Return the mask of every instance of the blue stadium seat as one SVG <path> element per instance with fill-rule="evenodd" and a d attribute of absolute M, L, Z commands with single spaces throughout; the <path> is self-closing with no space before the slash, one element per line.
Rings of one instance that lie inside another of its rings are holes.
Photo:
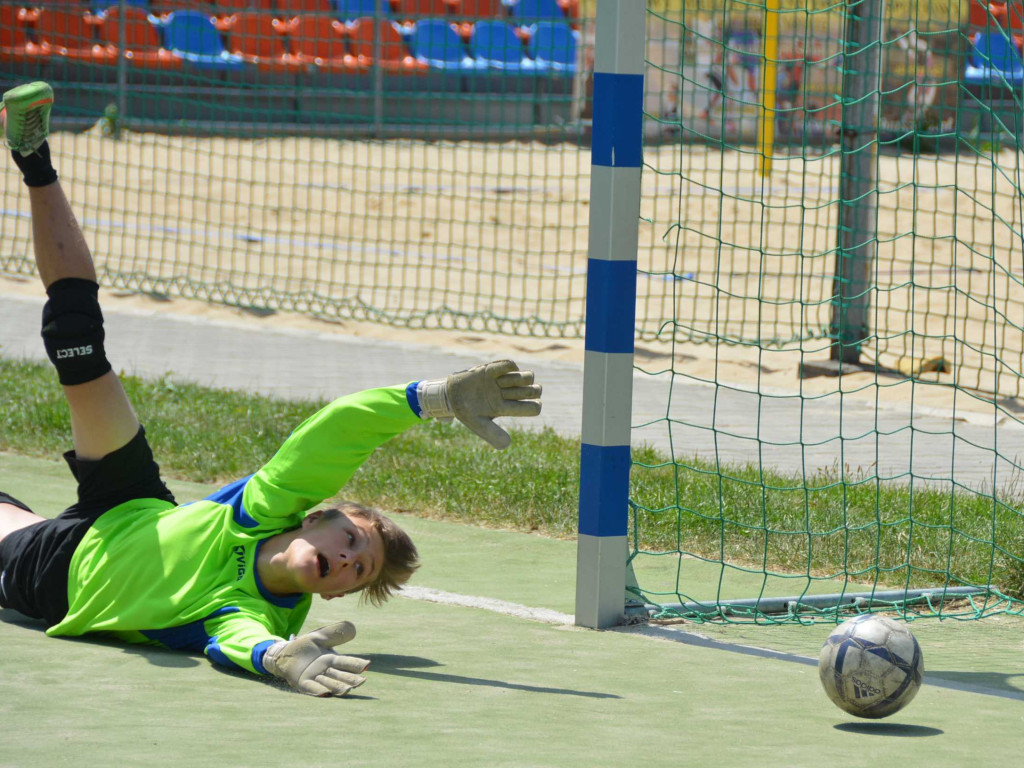
<path fill-rule="evenodd" d="M 479 62 L 468 54 L 458 34 L 447 21 L 440 19 L 428 19 L 417 22 L 414 26 L 410 39 L 410 46 L 417 59 L 426 63 L 433 69 L 455 71 L 476 71 L 486 68 L 486 63 Z"/>
<path fill-rule="evenodd" d="M 578 33 L 570 27 L 568 23 L 552 22 L 540 22 L 533 28 L 528 47 L 529 53 L 535 61 L 537 70 L 574 74 L 576 69 Z"/>
<path fill-rule="evenodd" d="M 998 84 L 1004 81 L 1009 85 L 1021 85 L 1024 81 L 1024 66 L 1019 52 L 1013 42 L 1000 29 L 989 32 L 980 32 L 975 35 L 965 71 L 964 81 L 969 84 L 977 85 L 986 84 Z"/>
<path fill-rule="evenodd" d="M 510 14 L 513 20 L 520 24 L 529 25 L 542 20 L 565 20 L 565 14 L 555 0 L 517 0 L 510 8 Z"/>
<path fill-rule="evenodd" d="M 184 59 L 187 64 L 206 69 L 241 69 L 246 66 L 243 57 L 229 53 L 223 46 L 220 34 L 210 17 L 199 11 L 175 11 L 169 15 L 164 23 L 164 43 L 166 48 Z"/>
<path fill-rule="evenodd" d="M 377 0 L 333 0 L 335 15 L 341 20 L 347 22 L 366 17 L 374 17 Z M 391 8 L 388 0 L 381 0 L 381 10 L 384 17 L 391 17 Z"/>
<path fill-rule="evenodd" d="M 92 13 L 97 14 L 103 13 L 112 7 L 119 7 L 119 0 L 92 0 L 89 4 L 89 8 Z M 126 0 L 126 5 L 137 7 L 147 10 L 149 9 L 149 0 Z"/>
<path fill-rule="evenodd" d="M 474 26 L 469 45 L 471 53 L 477 61 L 485 63 L 488 68 L 510 72 L 533 71 L 533 61 L 527 56 L 523 45 L 513 28 L 502 20 L 478 21 Z"/>

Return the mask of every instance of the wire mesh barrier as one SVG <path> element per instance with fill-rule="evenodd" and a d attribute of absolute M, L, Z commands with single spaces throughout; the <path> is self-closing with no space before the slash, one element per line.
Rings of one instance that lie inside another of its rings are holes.
<path fill-rule="evenodd" d="M 746 622 L 805 621 L 873 608 L 968 619 L 1000 611 L 1020 613 L 1024 596 L 1021 386 L 1024 298 L 1021 228 L 1019 7 L 984 8 L 962 19 L 958 4 L 889 5 L 867 1 L 794 7 L 732 3 L 649 9 L 648 88 L 664 96 L 646 109 L 665 143 L 645 156 L 647 182 L 656 177 L 660 195 L 643 199 L 648 219 L 640 237 L 663 248 L 650 272 L 675 287 L 670 297 L 639 305 L 641 335 L 652 330 L 677 342 L 670 357 L 637 356 L 662 407 L 660 415 L 634 417 L 633 445 L 669 446 L 670 456 L 634 449 L 631 481 L 632 594 L 663 617 Z M 683 341 L 708 342 L 705 365 Z M 984 66 L 981 89 L 972 80 L 971 61 Z M 994 40 L 1010 46 L 996 59 Z"/>
<path fill-rule="evenodd" d="M 1021 18 L 1020 5 L 890 4 L 883 17 L 869 0 L 810 3 L 649 2 L 635 330 L 639 374 L 630 506 L 635 594 L 671 613 L 761 621 L 769 596 L 787 611 L 819 593 L 880 593 L 919 587 L 926 607 L 938 588 L 967 588 L 965 607 L 936 607 L 963 616 L 1019 609 L 1024 587 L 1021 469 L 1024 348 L 1024 251 L 1021 202 Z M 110 2 L 96 4 L 44 3 L 0 5 L 0 87 L 31 79 L 51 80 L 58 93 L 51 144 L 107 287 L 417 328 L 457 328 L 582 339 L 585 326 L 595 14 L 592 3 L 470 0 L 277 0 Z M 0 219 L 0 272 L 33 273 L 28 212 L 15 173 L 6 173 Z M 726 599 L 758 597 L 724 610 Z"/>

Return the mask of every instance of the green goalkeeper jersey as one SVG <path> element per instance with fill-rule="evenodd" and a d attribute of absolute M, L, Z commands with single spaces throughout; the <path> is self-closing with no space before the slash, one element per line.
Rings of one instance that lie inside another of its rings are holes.
<path fill-rule="evenodd" d="M 255 568 L 261 544 L 270 536 L 298 527 L 310 509 L 338 492 L 375 448 L 419 421 L 415 383 L 402 387 L 374 389 L 337 399 L 298 426 L 270 461 L 253 475 L 230 484 L 203 500 L 177 506 L 158 499 L 137 499 L 113 508 L 99 518 L 82 539 L 71 560 L 68 582 L 69 610 L 62 621 L 46 630 L 50 636 L 74 636 L 98 631 L 131 642 L 147 643 L 204 653 L 215 662 L 265 675 L 262 658 L 268 646 L 299 631 L 312 602 L 309 593 L 275 597 L 262 586 Z"/>

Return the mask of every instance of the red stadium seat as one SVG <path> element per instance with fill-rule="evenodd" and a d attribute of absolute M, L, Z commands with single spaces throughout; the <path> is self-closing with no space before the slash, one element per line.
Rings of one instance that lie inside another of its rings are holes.
<path fill-rule="evenodd" d="M 359 68 L 355 57 L 349 53 L 347 41 L 348 29 L 344 24 L 328 15 L 303 15 L 293 18 L 287 25 L 287 33 L 290 39 L 293 53 L 305 63 L 329 70 L 355 70 Z"/>
<path fill-rule="evenodd" d="M 151 23 L 145 10 L 137 7 L 127 6 L 125 16 L 125 58 L 132 64 L 149 69 L 181 69 L 184 60 L 179 56 L 163 48 L 158 30 Z M 98 28 L 99 37 L 102 42 L 116 49 L 120 42 L 120 8 L 115 6 L 108 9 Z"/>
<path fill-rule="evenodd" d="M 93 30 L 95 25 L 88 22 L 84 12 L 47 9 L 39 9 L 34 25 L 35 33 L 41 46 L 46 49 L 53 55 L 82 60 L 88 60 L 94 63 L 115 63 L 117 58 L 117 50 L 108 45 L 100 44 L 94 37 Z"/>
<path fill-rule="evenodd" d="M 449 11 L 449 7 L 445 0 L 400 0 L 398 10 L 396 14 L 399 18 L 432 16 L 439 17 L 446 16 Z"/>
<path fill-rule="evenodd" d="M 381 67 L 388 71 L 410 73 L 425 72 L 429 66 L 413 57 L 396 26 L 388 20 L 382 19 L 379 24 L 382 55 L 380 61 Z M 362 18 L 349 25 L 352 52 L 359 66 L 369 68 L 374 64 L 374 20 L 370 18 Z"/>
<path fill-rule="evenodd" d="M 10 5 L 0 5 L 0 62 L 18 62 L 37 61 L 48 53 L 39 46 L 28 39 L 28 15 L 25 9 Z"/>
<path fill-rule="evenodd" d="M 278 12 L 283 16 L 292 17 L 300 15 L 322 15 L 329 16 L 334 14 L 334 8 L 330 0 L 276 0 L 277 8 Z"/>
<path fill-rule="evenodd" d="M 276 10 L 276 8 L 274 0 L 212 0 L 214 15 L 225 16 L 243 12 L 257 11 L 272 12 Z"/>
<path fill-rule="evenodd" d="M 283 34 L 288 31 L 288 26 L 267 14 L 256 12 L 243 12 L 230 17 L 232 21 L 228 29 L 228 50 L 242 56 L 250 63 L 265 71 L 293 72 L 305 66 L 305 62 L 299 57 L 288 52 Z"/>
<path fill-rule="evenodd" d="M 444 0 L 450 7 L 452 16 L 458 20 L 462 20 L 470 22 L 483 19 L 504 18 L 506 14 L 500 0 Z"/>

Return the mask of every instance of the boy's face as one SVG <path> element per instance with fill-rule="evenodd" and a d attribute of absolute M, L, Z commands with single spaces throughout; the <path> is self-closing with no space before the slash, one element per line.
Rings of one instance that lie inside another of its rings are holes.
<path fill-rule="evenodd" d="M 341 514 L 336 517 L 324 517 L 320 510 L 305 517 L 300 535 L 289 545 L 287 553 L 288 566 L 301 591 L 319 594 L 327 600 L 361 589 L 376 578 L 384 564 L 384 547 L 382 539 L 368 519 Z"/>

